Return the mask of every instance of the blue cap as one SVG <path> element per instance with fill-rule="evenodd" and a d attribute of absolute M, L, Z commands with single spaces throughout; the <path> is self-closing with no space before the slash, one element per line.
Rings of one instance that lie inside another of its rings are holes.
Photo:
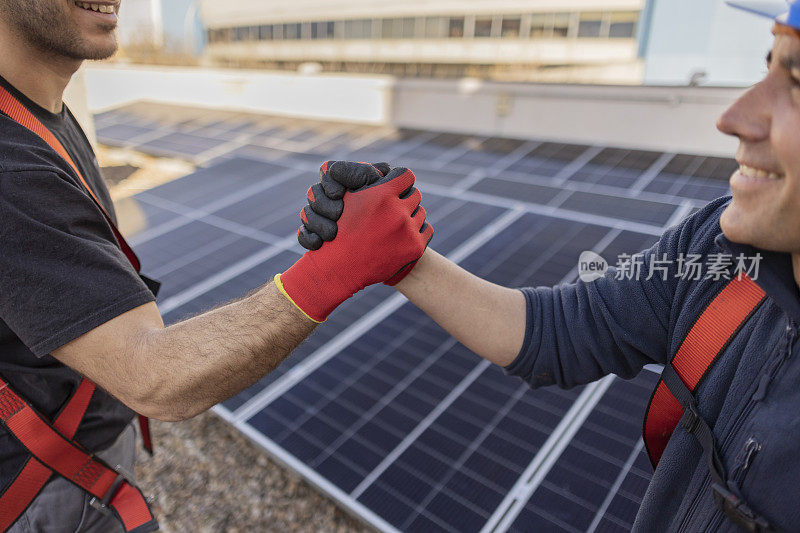
<path fill-rule="evenodd" d="M 728 0 L 726 3 L 732 7 L 740 9 L 765 17 L 773 19 L 778 23 L 794 28 L 800 31 L 800 0 L 796 1 L 786 0 Z"/>

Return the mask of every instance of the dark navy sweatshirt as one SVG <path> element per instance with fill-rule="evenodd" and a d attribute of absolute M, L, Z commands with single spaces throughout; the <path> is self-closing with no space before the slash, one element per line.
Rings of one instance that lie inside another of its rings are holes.
<path fill-rule="evenodd" d="M 646 280 L 646 274 L 634 279 L 619 279 L 614 267 L 598 280 L 523 290 L 527 300 L 527 331 L 522 351 L 506 371 L 527 381 L 533 387 L 555 385 L 566 388 L 588 383 L 610 374 L 632 379 L 649 363 L 663 364 L 673 357 L 696 318 L 728 281 L 724 279 L 687 279 L 679 275 L 677 259 L 692 254 L 726 254 L 762 257 L 756 282 L 767 292 L 767 299 L 740 330 L 695 392 L 700 412 L 711 427 L 732 486 L 758 512 L 787 531 L 800 531 L 800 364 L 797 339 L 800 322 L 800 293 L 794 280 L 790 255 L 763 251 L 728 241 L 721 231 L 719 217 L 731 198 L 718 199 L 666 232 L 654 246 L 643 253 L 643 264 L 648 265 L 651 257 L 672 260 L 667 280 L 659 273 Z M 641 532 L 738 530 L 714 504 L 709 471 L 698 441 L 679 426 L 675 431 L 655 471 L 633 528 Z M 757 454 L 744 453 L 747 441 L 756 441 Z"/>

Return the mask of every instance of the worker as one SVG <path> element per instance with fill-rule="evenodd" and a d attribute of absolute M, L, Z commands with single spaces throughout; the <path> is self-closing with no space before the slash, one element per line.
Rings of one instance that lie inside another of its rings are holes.
<path fill-rule="evenodd" d="M 719 131 L 739 138 L 738 169 L 730 179 L 732 196 L 717 199 L 663 234 L 657 243 L 637 257 L 639 264 L 657 269 L 630 269 L 631 260 L 592 279 L 551 287 L 509 289 L 480 279 L 428 248 L 410 274 L 394 286 L 468 348 L 533 386 L 575 387 L 611 374 L 630 379 L 650 364 L 666 365 L 645 417 L 644 440 L 655 470 L 634 525 L 634 531 L 800 531 L 800 341 L 800 1 L 775 19 L 773 44 L 764 78 L 744 93 L 718 120 Z M 326 202 L 340 197 L 342 187 L 357 191 L 344 193 L 344 218 L 360 207 L 347 196 L 361 194 L 365 174 L 338 162 L 329 164 L 319 187 L 330 199 L 310 201 L 309 208 L 324 216 Z M 327 222 L 309 219 L 300 235 L 301 245 L 322 251 L 340 238 Z M 704 275 L 687 275 L 687 258 L 705 257 L 708 268 Z M 778 13 L 763 13 L 764 4 L 735 3 L 739 6 L 774 18 Z M 379 229 L 381 221 L 377 218 L 359 229 L 365 236 Z"/>
<path fill-rule="evenodd" d="M 157 521 L 130 473 L 133 466 L 134 414 L 172 422 L 192 417 L 249 386 L 276 367 L 337 305 L 371 282 L 406 276 L 432 236 L 410 173 L 391 175 L 361 195 L 366 204 L 381 205 L 380 212 L 356 208 L 342 218 L 355 228 L 379 218 L 383 225 L 366 240 L 340 226 L 335 244 L 303 257 L 283 274 L 264 272 L 265 285 L 246 297 L 165 328 L 154 301 L 158 283 L 139 273 L 139 261 L 116 227 L 114 209 L 90 144 L 62 98 L 66 85 L 85 59 L 104 59 L 114 54 L 120 1 L 76 2 L 72 0 L 0 0 L 0 531 L 27 532 L 82 531 L 103 532 L 156 530 Z M 289 289 L 309 312 L 303 312 L 283 294 Z M 376 258 L 366 253 L 365 242 L 382 252 Z"/>

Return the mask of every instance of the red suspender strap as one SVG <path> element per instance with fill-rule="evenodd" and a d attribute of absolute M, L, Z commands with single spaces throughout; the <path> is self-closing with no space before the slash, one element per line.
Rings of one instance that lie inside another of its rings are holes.
<path fill-rule="evenodd" d="M 72 439 L 94 390 L 94 385 L 84 380 L 53 426 L 42 417 L 4 381 L 0 380 L 0 420 L 33 456 L 28 462 L 9 488 L 0 498 L 0 526 L 5 530 L 14 522 L 36 495 L 50 476 L 51 471 L 56 472 L 89 493 L 101 502 L 99 506 L 113 512 L 121 522 L 127 532 L 143 533 L 156 530 L 158 526 L 141 492 L 126 479 L 124 475 L 89 454 Z M 55 425 L 74 434 L 68 436 L 54 429 Z"/>
<path fill-rule="evenodd" d="M 701 314 L 686 336 L 671 363 L 676 373 L 690 391 L 694 390 L 739 330 L 766 297 L 765 292 L 748 276 L 740 276 L 730 281 Z M 666 446 L 684 411 L 681 404 L 670 391 L 662 379 L 658 384 L 652 396 L 645 416 L 643 430 L 644 442 L 653 466 L 657 465 Z"/>
<path fill-rule="evenodd" d="M 137 272 L 140 272 L 140 263 L 137 257 L 117 228 L 110 216 L 102 205 L 66 150 L 60 142 L 28 109 L 13 97 L 4 87 L 0 86 L 0 111 L 41 138 L 67 162 L 102 213 L 112 230 L 122 250 Z"/>

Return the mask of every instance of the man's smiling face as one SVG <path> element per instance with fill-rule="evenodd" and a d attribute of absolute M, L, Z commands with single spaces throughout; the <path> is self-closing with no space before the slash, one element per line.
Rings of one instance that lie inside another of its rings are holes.
<path fill-rule="evenodd" d="M 104 59 L 114 54 L 117 48 L 115 29 L 121 0 L 101 0 L 97 2 L 86 2 L 71 0 L 0 0 L 0 11 L 3 15 L 4 21 L 17 36 L 31 46 L 43 52 L 73 60 Z"/>
<path fill-rule="evenodd" d="M 773 251 L 800 253 L 800 37 L 789 31 L 777 31 L 774 47 L 768 59 L 768 72 L 764 79 L 753 87 L 733 104 L 718 120 L 719 131 L 739 137 L 740 143 L 736 158 L 741 168 L 729 179 L 734 199 L 722 215 L 720 223 L 725 234 L 730 240 Z"/>

